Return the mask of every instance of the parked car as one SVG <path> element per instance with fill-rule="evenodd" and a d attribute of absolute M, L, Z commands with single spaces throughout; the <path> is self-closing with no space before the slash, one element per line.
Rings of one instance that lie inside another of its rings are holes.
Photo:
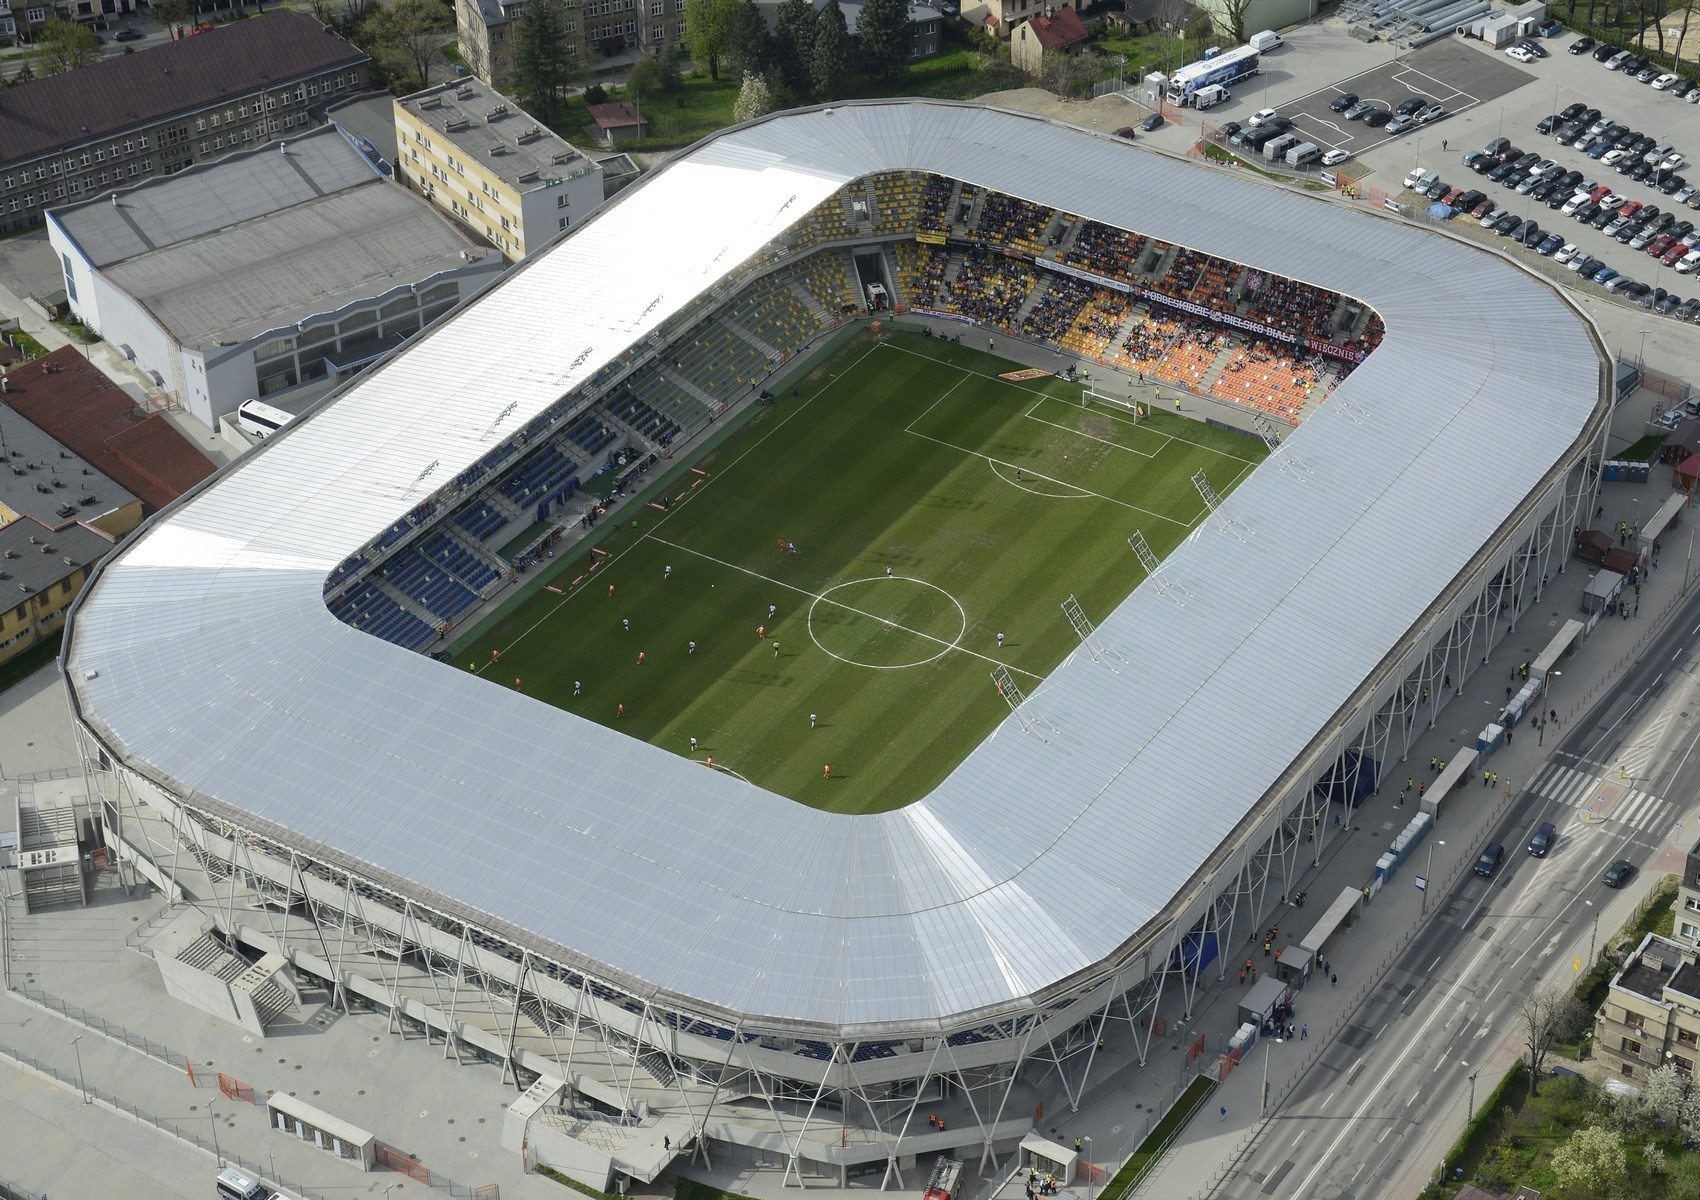
<path fill-rule="evenodd" d="M 1550 56 L 1550 52 L 1537 41 L 1530 39 L 1525 39 L 1517 43 L 1537 58 L 1543 59 Z"/>
<path fill-rule="evenodd" d="M 1260 128 L 1279 116 L 1277 110 L 1270 108 L 1262 108 L 1253 113 L 1247 121 L 1247 125 L 1251 128 Z"/>
<path fill-rule="evenodd" d="M 1535 247 L 1537 254 L 1544 257 L 1552 257 L 1564 245 L 1562 235 L 1555 233 L 1548 233 Z"/>
<path fill-rule="evenodd" d="M 1609 70 L 1617 71 L 1633 58 L 1630 52 L 1625 50 L 1617 50 L 1604 60 L 1605 67 Z"/>
<path fill-rule="evenodd" d="M 1608 266 L 1601 266 L 1591 277 L 1592 282 L 1598 285 L 1604 285 L 1619 277 L 1619 272 Z"/>
<path fill-rule="evenodd" d="M 1696 86 L 1695 81 L 1679 78 L 1676 84 L 1671 86 L 1669 93 L 1673 98 L 1680 99 L 1685 98 Z"/>
<path fill-rule="evenodd" d="M 1477 875 L 1483 877 L 1491 877 L 1497 869 L 1504 856 L 1504 847 L 1500 842 L 1489 843 L 1476 862 L 1474 870 Z"/>
<path fill-rule="evenodd" d="M 1385 128 L 1389 134 L 1398 134 L 1415 127 L 1418 123 L 1415 115 L 1396 115 L 1386 122 Z"/>
<path fill-rule="evenodd" d="M 1395 107 L 1394 112 L 1398 115 L 1414 115 L 1434 102 L 1423 96 L 1412 96 Z"/>
<path fill-rule="evenodd" d="M 1360 99 L 1359 95 L 1355 93 L 1345 92 L 1336 97 L 1330 104 L 1330 110 L 1337 113 L 1342 113 L 1358 103 Z"/>
<path fill-rule="evenodd" d="M 1344 109 L 1342 115 L 1349 120 L 1357 120 L 1369 113 L 1377 110 L 1377 106 L 1371 101 L 1360 100 Z"/>
<path fill-rule="evenodd" d="M 1681 77 L 1673 73 L 1666 73 L 1658 75 L 1651 83 L 1653 89 L 1659 91 L 1667 91 L 1680 81 Z"/>
<path fill-rule="evenodd" d="M 1648 63 L 1638 68 L 1634 76 L 1638 82 L 1649 84 L 1655 80 L 1661 72 L 1659 66 L 1655 64 Z"/>
<path fill-rule="evenodd" d="M 1537 133 L 1543 135 L 1550 135 L 1564 120 L 1557 114 L 1553 114 L 1541 119 L 1535 127 Z"/>
<path fill-rule="evenodd" d="M 1372 128 L 1382 128 L 1389 125 L 1394 118 L 1390 109 L 1375 107 L 1361 118 L 1366 125 Z"/>
<path fill-rule="evenodd" d="M 1516 61 L 1527 64 L 1537 61 L 1538 56 L 1522 44 L 1517 44 L 1506 49 L 1504 53 Z"/>
<path fill-rule="evenodd" d="M 1607 867 L 1602 875 L 1602 882 L 1608 887 L 1615 889 L 1621 888 L 1635 875 L 1637 868 L 1633 863 L 1625 859 L 1618 859 Z"/>
<path fill-rule="evenodd" d="M 1334 166 L 1349 160 L 1352 156 L 1351 152 L 1343 148 L 1336 147 L 1326 152 L 1321 159 L 1322 166 Z"/>
<path fill-rule="evenodd" d="M 1571 55 L 1580 55 L 1596 48 L 1596 42 L 1590 37 L 1585 35 L 1572 43 L 1568 48 Z"/>
<path fill-rule="evenodd" d="M 1152 112 L 1140 123 L 1139 128 L 1146 133 L 1152 132 L 1164 126 L 1166 120 L 1160 113 Z"/>
<path fill-rule="evenodd" d="M 1434 103 L 1425 106 L 1414 115 L 1419 124 L 1428 124 L 1447 115 L 1447 110 L 1440 103 Z"/>
<path fill-rule="evenodd" d="M 1621 53 L 1626 55 L 1628 53 L 1620 51 L 1616 47 L 1609 44 L 1599 44 L 1594 47 L 1592 53 L 1595 60 L 1602 63 Z"/>
<path fill-rule="evenodd" d="M 118 30 L 114 35 L 115 41 L 122 42 L 127 42 L 141 40 L 146 36 L 140 31 L 126 27 Z"/>
<path fill-rule="evenodd" d="M 1574 244 L 1565 244 L 1553 255 L 1555 263 L 1568 264 L 1580 252 L 1579 247 Z M 1700 261 L 1700 256 L 1697 256 L 1697 261 Z"/>

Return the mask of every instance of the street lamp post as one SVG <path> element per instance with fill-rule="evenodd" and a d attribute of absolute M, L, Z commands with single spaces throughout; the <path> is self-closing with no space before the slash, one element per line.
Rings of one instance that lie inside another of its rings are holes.
<path fill-rule="evenodd" d="M 219 1167 L 223 1168 L 222 1156 L 219 1146 L 214 1108 L 217 1097 L 208 1101 L 207 1106 L 209 1121 L 215 1148 L 215 1159 Z"/>
<path fill-rule="evenodd" d="M 1479 1070 L 1469 1075 L 1468 1080 L 1470 1085 L 1469 1104 L 1469 1111 L 1467 1117 L 1467 1123 L 1473 1120 L 1474 1110 L 1474 1092 Z"/>
<path fill-rule="evenodd" d="M 1643 329 L 1639 331 L 1640 335 L 1640 339 L 1637 361 L 1637 367 L 1644 371 L 1645 367 L 1644 352 L 1646 339 L 1650 332 L 1650 329 Z"/>
<path fill-rule="evenodd" d="M 1092 1139 L 1089 1135 L 1083 1138 L 1086 1151 L 1086 1172 L 1088 1188 L 1087 1193 L 1087 1200 L 1093 1200 L 1094 1169 L 1092 1150 Z"/>
<path fill-rule="evenodd" d="M 79 1034 L 70 1041 L 76 1055 L 79 1080 L 79 1086 L 85 1106 L 89 1104 L 90 1100 L 87 1088 L 80 1056 L 80 1048 L 79 1043 L 83 1035 Z"/>

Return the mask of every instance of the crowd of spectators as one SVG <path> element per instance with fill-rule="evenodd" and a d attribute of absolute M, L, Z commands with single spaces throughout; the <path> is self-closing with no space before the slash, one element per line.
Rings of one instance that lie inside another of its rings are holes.
<path fill-rule="evenodd" d="M 1123 342 L 1116 359 L 1119 366 L 1136 370 L 1145 376 L 1195 389 L 1199 386 L 1220 352 L 1233 343 L 1225 329 L 1201 318 L 1166 314 L 1154 311 L 1145 315 Z"/>
<path fill-rule="evenodd" d="M 1029 337 L 1060 344 L 1073 328 L 1082 311 L 1088 306 L 1100 289 L 1083 281 L 1051 274 L 1040 284 L 1045 293 L 1023 321 L 1022 332 Z"/>
<path fill-rule="evenodd" d="M 1211 385 L 1211 394 L 1295 422 L 1328 369 L 1328 361 L 1311 352 L 1256 336 L 1245 336 Z"/>
<path fill-rule="evenodd" d="M 1138 278 L 1140 261 L 1149 244 L 1147 237 L 1110 227 L 1099 222 L 1088 219 L 1081 222 L 1080 228 L 1065 257 L 1066 262 L 1112 278 L 1130 282 Z"/>
<path fill-rule="evenodd" d="M 930 173 L 925 179 L 916 226 L 918 233 L 947 233 L 950 225 L 950 215 L 949 210 L 954 186 L 953 181 Z"/>
<path fill-rule="evenodd" d="M 941 305 L 988 326 L 1007 328 L 1013 325 L 1015 316 L 1037 281 L 1034 269 L 1022 261 L 972 249 L 964 258 L 953 286 L 946 290 L 945 304 Z"/>
<path fill-rule="evenodd" d="M 900 285 L 911 306 L 938 308 L 944 303 L 943 286 L 948 257 L 944 251 L 921 243 L 899 242 L 896 247 L 896 259 Z"/>
<path fill-rule="evenodd" d="M 980 240 L 999 246 L 1007 246 L 1036 254 L 1044 249 L 1043 235 L 1055 211 L 996 191 L 987 191 L 976 227 Z"/>
<path fill-rule="evenodd" d="M 1240 312 L 1261 323 L 1300 335 L 1332 340 L 1332 318 L 1339 301 L 1338 294 L 1287 278 L 1248 271 L 1242 285 Z"/>
<path fill-rule="evenodd" d="M 1094 287 L 1092 299 L 1080 312 L 1070 330 L 1059 341 L 1065 349 L 1094 360 L 1103 358 L 1133 306 L 1133 298 L 1130 294 Z"/>

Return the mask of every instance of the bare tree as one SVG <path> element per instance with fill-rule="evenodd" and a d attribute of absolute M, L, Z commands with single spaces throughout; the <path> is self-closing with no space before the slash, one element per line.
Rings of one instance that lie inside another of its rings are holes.
<path fill-rule="evenodd" d="M 1237 43 L 1246 41 L 1245 19 L 1253 0 L 1222 0 L 1218 16 L 1226 25 L 1226 30 Z"/>
<path fill-rule="evenodd" d="M 1517 1008 L 1517 1017 L 1523 1033 L 1529 1079 L 1529 1095 L 1536 1095 L 1545 1062 L 1553 1045 L 1572 1036 L 1585 1026 L 1589 1016 L 1586 1009 L 1563 985 L 1549 984 L 1529 994 Z"/>

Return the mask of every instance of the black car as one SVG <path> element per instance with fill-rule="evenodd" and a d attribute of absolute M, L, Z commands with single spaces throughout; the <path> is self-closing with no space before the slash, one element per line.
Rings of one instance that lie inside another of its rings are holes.
<path fill-rule="evenodd" d="M 1514 168 L 1511 163 L 1500 163 L 1487 172 L 1488 180 L 1502 183 Z"/>
<path fill-rule="evenodd" d="M 1535 127 L 1537 133 L 1543 135 L 1549 135 L 1563 123 L 1564 119 L 1558 114 L 1553 114 L 1541 119 Z"/>
<path fill-rule="evenodd" d="M 1524 39 L 1516 44 L 1538 58 L 1544 59 L 1550 56 L 1549 52 L 1537 42 L 1531 39 Z"/>
<path fill-rule="evenodd" d="M 1480 189 L 1471 189 L 1464 192 L 1453 206 L 1457 209 L 1466 212 L 1473 208 L 1487 197 Z"/>
<path fill-rule="evenodd" d="M 1608 208 L 1600 211 L 1591 218 L 1588 223 L 1597 229 L 1603 229 L 1619 216 L 1616 211 Z"/>
<path fill-rule="evenodd" d="M 1507 213 L 1498 220 L 1490 227 L 1492 232 L 1500 236 L 1507 236 L 1519 225 L 1523 223 L 1522 219 L 1511 213 Z"/>
<path fill-rule="evenodd" d="M 1620 290 L 1620 294 L 1628 299 L 1638 301 L 1652 290 L 1651 285 L 1639 282 L 1635 282 Z"/>
<path fill-rule="evenodd" d="M 129 28 L 122 28 L 115 33 L 114 39 L 119 42 L 124 42 L 142 40 L 145 35 L 141 32 L 137 30 Z"/>
<path fill-rule="evenodd" d="M 1594 59 L 1602 63 L 1611 58 L 1621 51 L 1615 46 L 1603 43 L 1596 46 L 1592 53 Z"/>
<path fill-rule="evenodd" d="M 1141 122 L 1139 128 L 1143 131 L 1149 133 L 1162 127 L 1166 122 L 1162 115 L 1154 112 Z"/>
<path fill-rule="evenodd" d="M 1610 864 L 1602 875 L 1602 882 L 1607 886 L 1614 889 L 1623 887 L 1634 875 L 1637 869 L 1634 864 L 1624 859 L 1619 859 Z"/>
<path fill-rule="evenodd" d="M 1443 180 L 1439 180 L 1431 186 L 1423 194 L 1430 199 L 1438 200 L 1451 190 L 1451 185 Z"/>
<path fill-rule="evenodd" d="M 1530 220 L 1522 234 L 1520 239 L 1525 247 L 1534 248 L 1547 236 L 1547 231 L 1543 230 L 1536 222 Z"/>
<path fill-rule="evenodd" d="M 1634 164 L 1631 170 L 1625 173 L 1628 177 L 1638 182 L 1646 180 L 1654 171 L 1652 165 L 1642 162 Z"/>
<path fill-rule="evenodd" d="M 1491 877 L 1497 869 L 1504 856 L 1504 848 L 1502 844 L 1496 842 L 1488 845 L 1481 854 L 1474 868 L 1476 874 L 1483 877 Z M 1615 884 L 1610 886 L 1619 886 Z"/>
<path fill-rule="evenodd" d="M 1590 200 L 1585 202 L 1572 212 L 1572 217 L 1579 223 L 1586 223 L 1598 214 L 1601 210 L 1599 205 Z"/>
<path fill-rule="evenodd" d="M 1672 98 L 1683 99 L 1698 86 L 1694 81 L 1683 78 L 1666 90 Z"/>
<path fill-rule="evenodd" d="M 1394 111 L 1397 115 L 1413 115 L 1433 102 L 1422 96 L 1413 96 L 1396 107 Z"/>
<path fill-rule="evenodd" d="M 1571 170 L 1562 175 L 1557 181 L 1559 186 L 1568 191 L 1572 191 L 1585 179 L 1581 171 Z"/>
<path fill-rule="evenodd" d="M 1694 222 L 1683 220 L 1669 227 L 1664 231 L 1679 240 L 1692 233 L 1695 227 Z"/>
<path fill-rule="evenodd" d="M 1556 181 L 1549 179 L 1538 184 L 1530 190 L 1529 195 L 1531 199 L 1538 203 L 1547 202 L 1559 189 Z"/>
<path fill-rule="evenodd" d="M 1683 302 L 1674 315 L 1681 320 L 1692 320 L 1700 310 L 1700 298 L 1693 298 Z"/>
<path fill-rule="evenodd" d="M 1655 147 L 1658 143 L 1654 137 L 1644 134 L 1638 134 L 1628 146 L 1636 155 L 1643 155 Z"/>
<path fill-rule="evenodd" d="M 1671 196 L 1688 185 L 1684 176 L 1672 174 L 1657 183 L 1657 189 L 1662 195 Z"/>
<path fill-rule="evenodd" d="M 1393 113 L 1388 109 L 1377 108 L 1362 116 L 1363 123 L 1372 128 L 1380 128 L 1388 124 L 1393 119 Z"/>
<path fill-rule="evenodd" d="M 1568 146 L 1573 144 L 1585 131 L 1585 127 L 1578 121 L 1572 121 L 1561 126 L 1552 135 L 1559 144 Z"/>
<path fill-rule="evenodd" d="M 1342 112 L 1358 102 L 1360 98 L 1356 93 L 1345 92 L 1339 95 L 1330 104 L 1330 110 L 1334 112 Z"/>
<path fill-rule="evenodd" d="M 1229 139 L 1240 132 L 1242 125 L 1236 121 L 1230 121 L 1223 124 L 1219 130 L 1221 137 L 1225 140 Z"/>
<path fill-rule="evenodd" d="M 1570 45 L 1569 52 L 1574 55 L 1579 55 L 1595 48 L 1595 40 L 1588 36 L 1583 36 Z"/>
<path fill-rule="evenodd" d="M 1682 298 L 1675 295 L 1667 295 L 1664 299 L 1654 305 L 1654 311 L 1662 315 L 1668 315 L 1676 309 L 1682 302 Z"/>
<path fill-rule="evenodd" d="M 1560 111 L 1559 116 L 1562 121 L 1575 120 L 1587 107 L 1584 103 L 1578 101 L 1570 104 Z"/>

